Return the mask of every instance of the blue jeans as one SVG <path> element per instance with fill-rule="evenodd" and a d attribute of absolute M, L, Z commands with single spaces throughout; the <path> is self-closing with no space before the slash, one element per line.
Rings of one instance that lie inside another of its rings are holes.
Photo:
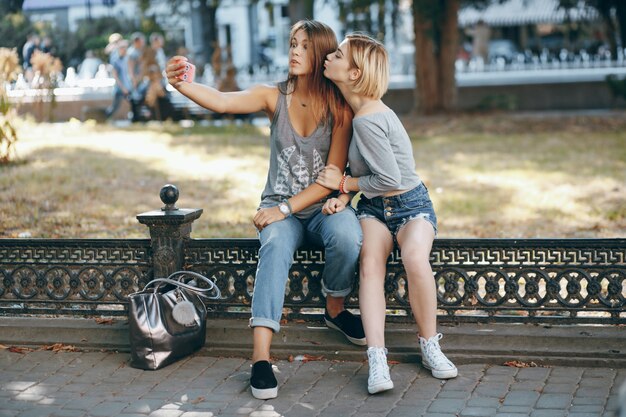
<path fill-rule="evenodd" d="M 322 214 L 321 209 L 307 219 L 299 219 L 293 216 L 269 225 L 259 233 L 261 244 L 252 300 L 252 316 L 250 320 L 250 327 L 262 326 L 269 328 L 275 332 L 279 332 L 287 279 L 293 260 L 294 253 L 305 241 L 325 248 L 325 263 L 321 282 L 324 295 L 334 297 L 344 297 L 352 292 L 362 239 L 361 229 L 353 208 L 348 208 L 331 216 Z"/>
<path fill-rule="evenodd" d="M 111 104 L 106 110 L 106 117 L 108 118 L 112 117 L 119 108 L 121 104 L 124 99 L 127 99 L 127 97 L 120 89 L 116 87 L 114 91 L 114 93 L 113 100 Z"/>

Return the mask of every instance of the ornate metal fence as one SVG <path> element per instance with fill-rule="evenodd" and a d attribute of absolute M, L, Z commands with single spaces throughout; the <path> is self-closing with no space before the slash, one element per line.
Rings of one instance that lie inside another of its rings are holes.
<path fill-rule="evenodd" d="M 626 323 L 625 301 L 626 291 L 626 239 L 571 240 L 437 239 L 430 257 L 437 285 L 441 320 L 478 321 Z M 126 315 L 126 296 L 144 286 L 159 268 L 151 240 L 28 240 L 0 239 L 0 312 L 14 314 L 47 314 Z M 258 253 L 258 241 L 253 239 L 188 239 L 183 246 L 185 269 L 199 272 L 216 280 L 224 297 L 210 305 L 217 317 L 248 317 Z M 323 305 L 319 276 L 323 271 L 323 250 L 315 248 L 303 248 L 297 252 L 286 290 L 285 312 L 288 318 L 319 320 Z M 411 320 L 406 277 L 399 254 L 395 251 L 389 259 L 385 285 L 390 319 L 398 321 Z M 349 298 L 349 307 L 358 308 L 357 289 Z"/>
<path fill-rule="evenodd" d="M 52 239 L 40 240 L 0 239 L 0 312 L 7 314 L 107 314 L 115 315 L 126 314 L 126 297 L 146 283 L 152 273 L 150 247 L 150 240 L 62 240 Z"/>
<path fill-rule="evenodd" d="M 150 228 L 151 240 L 48 240 L 0 239 L 0 314 L 45 314 L 126 315 L 127 295 L 141 289 L 155 276 L 162 277 L 181 269 L 192 270 L 215 279 L 222 292 L 222 298 L 209 304 L 215 317 L 248 317 L 260 243 L 255 239 L 190 239 L 191 225 L 202 213 L 202 209 L 176 209 L 175 204 L 179 192 L 171 186 L 161 190 L 161 198 L 166 204 L 163 209 L 137 215 L 138 220 Z M 431 262 L 437 287 L 440 321 L 492 321 L 626 324 L 626 239 L 436 239 L 431 254 Z M 285 313 L 288 318 L 320 320 L 324 305 L 320 281 L 324 265 L 323 249 L 308 247 L 296 251 L 285 294 Z M 407 279 L 399 254 L 396 250 L 389 258 L 385 285 L 389 320 L 411 321 Z M 348 307 L 358 308 L 357 289 L 348 298 Z"/>

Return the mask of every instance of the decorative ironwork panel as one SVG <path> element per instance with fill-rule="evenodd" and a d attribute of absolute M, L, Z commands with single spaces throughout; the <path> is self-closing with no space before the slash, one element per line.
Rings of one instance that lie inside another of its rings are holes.
<path fill-rule="evenodd" d="M 625 303 L 626 291 L 626 239 L 528 239 L 436 239 L 431 254 L 431 263 L 437 288 L 440 321 L 477 321 L 626 323 Z M 42 240 L 0 239 L 0 312 L 15 314 L 126 314 L 127 295 L 142 288 L 152 277 L 154 260 L 150 240 Z M 201 239 L 184 241 L 184 269 L 196 271 L 216 280 L 223 297 L 209 305 L 216 316 L 249 316 L 259 248 L 257 239 Z M 296 252 L 285 290 L 285 313 L 288 318 L 320 319 L 324 304 L 320 280 L 323 273 L 324 252 L 320 248 L 306 247 Z M 403 267 L 400 254 L 396 249 L 389 258 L 385 286 L 389 320 L 412 321 L 408 293 L 410 281 Z M 355 278 L 355 289 L 347 300 L 348 308 L 358 308 L 358 282 Z"/>
<path fill-rule="evenodd" d="M 18 314 L 98 314 L 115 315 L 126 314 L 127 296 L 141 288 L 149 281 L 152 275 L 151 269 L 150 240 L 97 240 L 93 239 L 75 240 L 56 239 L 44 240 L 0 239 L 0 312 Z"/>
<path fill-rule="evenodd" d="M 626 239 L 525 239 L 437 239 L 431 253 L 431 263 L 437 287 L 440 320 L 453 321 L 480 321 L 489 320 L 527 322 L 570 322 L 625 323 L 624 309 L 626 293 Z M 249 315 L 259 243 L 255 240 L 194 240 L 187 246 L 186 267 L 216 279 L 224 298 L 210 304 L 214 314 L 224 316 Z M 307 247 L 296 252 L 286 288 L 285 313 L 288 318 L 319 318 L 323 308 L 320 279 L 323 273 L 323 250 Z M 399 321 L 413 320 L 408 297 L 409 279 L 404 269 L 399 251 L 395 250 L 389 257 L 385 285 L 389 320 Z M 347 301 L 349 308 L 358 308 L 358 288 L 355 281 L 355 288 Z"/>

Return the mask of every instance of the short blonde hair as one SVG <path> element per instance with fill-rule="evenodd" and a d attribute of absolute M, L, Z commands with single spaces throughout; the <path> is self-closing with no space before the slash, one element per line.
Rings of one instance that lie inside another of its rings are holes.
<path fill-rule="evenodd" d="M 383 44 L 368 35 L 359 33 L 354 33 L 346 36 L 348 43 L 348 52 L 351 68 L 355 68 L 361 70 L 361 76 L 354 84 L 353 92 L 374 99 L 379 99 L 387 92 L 389 83 L 389 75 L 390 71 L 388 54 Z"/>

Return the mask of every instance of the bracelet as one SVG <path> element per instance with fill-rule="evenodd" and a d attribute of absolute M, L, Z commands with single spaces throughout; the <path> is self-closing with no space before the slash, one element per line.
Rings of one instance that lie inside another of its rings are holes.
<path fill-rule="evenodd" d="M 345 184 L 348 177 L 347 175 L 344 175 L 340 181 L 338 189 L 341 194 L 347 194 L 347 190 L 345 190 Z"/>

